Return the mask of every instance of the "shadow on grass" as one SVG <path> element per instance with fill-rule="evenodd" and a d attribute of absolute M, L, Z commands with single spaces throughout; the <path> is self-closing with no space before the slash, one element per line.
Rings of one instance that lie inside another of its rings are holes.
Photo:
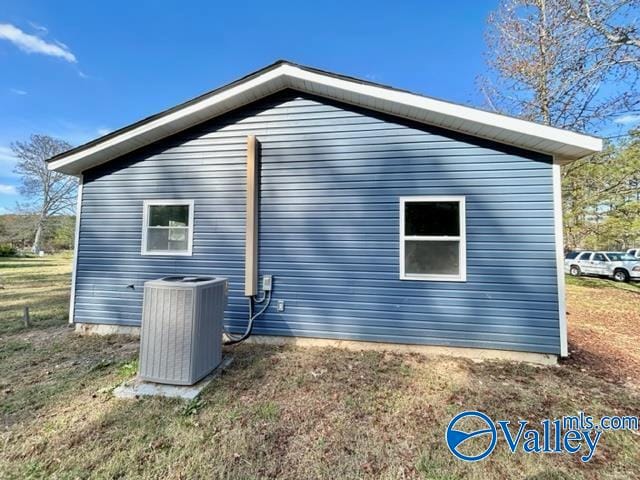
<path fill-rule="evenodd" d="M 355 478 L 361 468 L 361 458 L 355 452 L 371 451 L 369 462 L 373 471 L 385 472 L 387 461 L 393 461 L 397 467 L 407 460 L 396 457 L 390 460 L 384 448 L 385 442 L 378 433 L 367 438 L 367 430 L 380 428 L 375 419 L 387 415 L 386 402 L 392 391 L 406 391 L 413 376 L 396 374 L 402 363 L 402 358 L 378 353 L 355 353 L 320 350 L 299 350 L 286 347 L 266 347 L 251 345 L 233 349 L 234 362 L 228 371 L 214 381 L 197 402 L 186 403 L 168 399 L 148 398 L 137 401 L 120 401 L 101 396 L 84 404 L 83 393 L 78 394 L 79 410 L 75 415 L 83 417 L 83 422 L 61 422 L 57 432 L 39 440 L 46 448 L 33 447 L 40 453 L 29 458 L 44 468 L 45 476 L 70 471 L 110 478 L 142 475 L 149 478 L 167 478 L 177 466 L 186 478 L 253 478 L 259 471 L 262 478 Z M 62 465 L 48 460 L 70 449 L 77 454 L 65 457 Z M 336 462 L 321 462 L 317 455 L 333 455 L 337 456 Z M 101 375 L 108 377 L 111 367 L 105 367 Z M 328 425 L 332 433 L 323 430 Z"/>
<path fill-rule="evenodd" d="M 15 276 L 9 276 L 5 275 L 2 279 L 4 283 L 5 288 L 13 286 L 21 286 L 28 283 L 31 287 L 33 283 L 38 283 L 44 286 L 53 283 L 60 283 L 64 285 L 70 285 L 70 278 L 68 273 L 57 273 L 53 274 L 41 273 L 30 274 Z"/>
<path fill-rule="evenodd" d="M 46 329 L 53 327 L 61 327 L 67 325 L 68 320 L 64 315 L 50 316 L 42 316 L 36 315 L 31 318 L 31 326 L 29 327 L 25 326 L 22 319 L 9 319 L 0 323 L 0 335 L 9 335 L 21 333 L 27 333 L 31 331 Z"/>
<path fill-rule="evenodd" d="M 617 411 L 633 414 L 638 410 L 637 395 L 570 366 L 540 367 L 508 362 L 474 363 L 466 360 L 331 349 L 242 345 L 224 350 L 234 356 L 234 363 L 205 390 L 198 401 L 188 402 L 156 398 L 127 401 L 112 399 L 110 389 L 132 372 L 131 352 L 122 354 L 122 339 L 65 336 L 42 352 L 18 342 L 7 347 L 7 354 L 31 373 L 61 362 L 66 373 L 37 376 L 38 389 L 28 387 L 11 403 L 17 415 L 37 415 L 19 425 L 22 433 L 4 449 L 6 471 L 19 479 L 37 471 L 41 477 L 174 478 L 177 471 L 181 478 L 370 478 L 489 479 L 496 478 L 561 479 L 629 478 L 639 464 L 634 456 L 640 445 L 630 434 L 597 447 L 602 453 L 586 466 L 570 457 L 511 455 L 503 446 L 495 451 L 491 461 L 468 464 L 453 459 L 443 440 L 443 432 L 452 415 L 464 409 L 480 409 L 495 419 L 536 419 L 575 413 L 578 407 L 590 414 Z M 36 365 L 28 366 L 31 354 Z"/>
<path fill-rule="evenodd" d="M 64 326 L 68 320 L 69 291 L 66 289 L 60 289 L 56 294 L 40 295 L 33 297 L 24 297 L 16 302 L 17 304 L 5 308 L 0 314 L 0 335 L 11 334 L 53 326 Z M 25 305 L 29 307 L 29 311 L 31 327 L 25 326 L 23 318 Z"/>
<path fill-rule="evenodd" d="M 59 404 L 64 404 L 66 399 L 74 396 L 94 384 L 102 384 L 105 375 L 116 372 L 121 363 L 130 360 L 129 351 L 112 347 L 122 341 L 121 339 L 79 337 L 63 329 L 40 329 L 33 329 L 34 337 L 27 336 L 0 341 L 0 386 L 3 391 L 3 397 L 0 403 L 0 411 L 4 425 L 9 426 L 24 416 L 32 416 L 40 410 Z"/>
<path fill-rule="evenodd" d="M 72 255 L 66 255 L 60 255 L 45 257 L 0 257 L 0 269 L 5 268 L 21 268 L 40 267 L 55 266 L 63 264 L 72 260 Z"/>
<path fill-rule="evenodd" d="M 43 288 L 33 292 L 25 291 L 0 290 L 0 301 L 3 305 L 3 313 L 8 310 L 22 308 L 23 305 L 27 305 L 33 308 L 44 310 L 61 305 L 64 301 L 68 301 L 70 293 L 70 289 L 66 286 L 60 285 L 61 286 L 44 285 Z M 0 318 L 2 318 L 3 314 L 0 314 Z"/>
<path fill-rule="evenodd" d="M 31 261 L 23 259 L 8 262 L 6 259 L 0 259 L 0 272 L 4 270 L 30 269 L 35 267 L 39 267 L 41 266 L 46 267 L 53 266 L 53 263 L 49 263 L 45 265 L 42 265 L 42 262 L 36 261 Z"/>
<path fill-rule="evenodd" d="M 640 294 L 640 283 L 634 282 L 627 283 L 614 281 L 606 278 L 590 277 L 580 277 L 566 276 L 566 284 L 588 288 L 600 289 L 613 288 Z"/>

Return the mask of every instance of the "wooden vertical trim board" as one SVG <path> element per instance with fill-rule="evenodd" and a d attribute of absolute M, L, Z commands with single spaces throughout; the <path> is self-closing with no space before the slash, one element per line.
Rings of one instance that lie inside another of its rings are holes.
<path fill-rule="evenodd" d="M 258 141 L 254 135 L 248 135 L 247 140 L 246 181 L 246 213 L 245 236 L 245 296 L 253 296 L 257 294 L 258 260 L 258 224 L 259 204 L 260 146 Z"/>

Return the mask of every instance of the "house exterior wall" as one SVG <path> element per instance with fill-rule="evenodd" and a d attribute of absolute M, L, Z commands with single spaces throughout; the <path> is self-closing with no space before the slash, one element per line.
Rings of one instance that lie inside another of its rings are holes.
<path fill-rule="evenodd" d="M 285 301 L 285 312 L 276 312 L 275 301 L 255 325 L 255 334 L 327 338 L 560 353 L 559 324 L 551 158 L 336 103 L 288 90 L 85 172 L 77 260 L 74 321 L 84 323 L 139 325 L 144 281 L 172 274 L 218 275 L 230 278 L 230 296 L 226 314 L 227 329 L 243 331 L 247 321 L 247 301 L 244 295 L 244 240 L 246 135 L 255 134 L 261 142 L 259 272 L 274 275 L 273 299 Z M 464 195 L 466 200 L 467 282 L 399 280 L 399 197 Z M 144 199 L 193 199 L 196 206 L 192 257 L 140 256 Z"/>

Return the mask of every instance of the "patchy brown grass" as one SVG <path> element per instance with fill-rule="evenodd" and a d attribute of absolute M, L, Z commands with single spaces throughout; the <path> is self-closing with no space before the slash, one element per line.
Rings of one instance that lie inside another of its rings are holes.
<path fill-rule="evenodd" d="M 580 278 L 576 279 L 569 277 L 567 288 L 567 304 L 570 348 L 571 358 L 569 363 L 577 367 L 589 370 L 593 374 L 612 381 L 637 384 L 640 380 L 640 288 L 633 284 L 620 284 L 607 280 L 588 278 Z"/>
<path fill-rule="evenodd" d="M 242 345 L 227 351 L 235 358 L 230 368 L 207 388 L 199 400 L 187 403 L 163 399 L 115 400 L 110 390 L 135 372 L 136 341 L 121 337 L 79 338 L 65 328 L 53 326 L 14 331 L 0 336 L 0 412 L 3 424 L 0 439 L 0 478 L 269 478 L 302 479 L 312 478 L 537 479 L 636 479 L 640 470 L 640 436 L 630 432 L 605 432 L 593 460 L 583 465 L 575 456 L 510 454 L 500 443 L 489 459 L 471 465 L 455 460 L 444 445 L 444 430 L 452 416 L 464 409 L 479 409 L 494 418 L 537 420 L 585 411 L 596 416 L 614 413 L 640 416 L 640 399 L 635 378 L 611 378 L 595 366 L 572 359 L 558 367 L 539 367 L 509 362 L 474 363 L 468 360 L 381 352 L 351 352 L 342 350 Z M 578 360 L 582 354 L 601 359 L 599 351 L 577 339 L 571 344 Z M 618 335 L 627 323 L 609 320 L 584 320 L 597 331 L 603 322 Z M 576 293 L 572 287 L 569 291 L 569 309 L 574 323 Z M 628 293 L 612 289 L 611 295 L 624 295 Z"/>

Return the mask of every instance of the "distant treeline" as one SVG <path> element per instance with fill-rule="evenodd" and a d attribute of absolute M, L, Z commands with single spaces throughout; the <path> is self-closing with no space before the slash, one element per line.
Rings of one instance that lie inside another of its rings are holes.
<path fill-rule="evenodd" d="M 0 216 L 0 255 L 9 255 L 24 251 L 28 251 L 32 246 L 38 219 L 38 215 L 20 214 L 6 214 Z M 43 238 L 40 249 L 47 252 L 73 249 L 75 230 L 75 216 L 69 215 L 57 215 L 49 218 L 44 225 Z"/>

